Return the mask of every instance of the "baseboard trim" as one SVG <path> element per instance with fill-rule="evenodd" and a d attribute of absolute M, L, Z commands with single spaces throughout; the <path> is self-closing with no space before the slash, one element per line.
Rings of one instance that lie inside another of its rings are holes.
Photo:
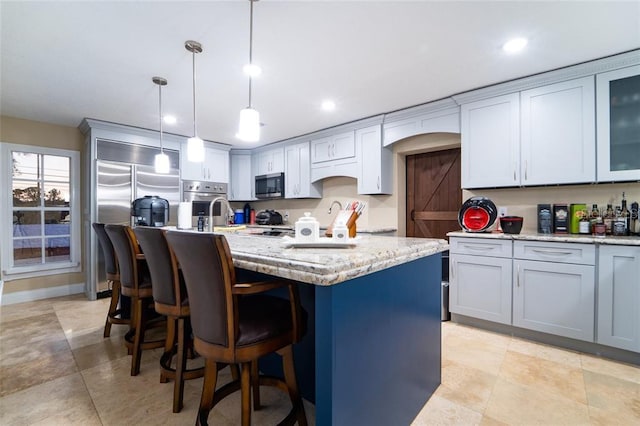
<path fill-rule="evenodd" d="M 54 287 L 43 288 L 39 289 L 1 294 L 1 305 L 8 305 L 62 296 L 84 293 L 85 289 L 85 283 L 79 283 L 77 284 L 72 284 Z"/>

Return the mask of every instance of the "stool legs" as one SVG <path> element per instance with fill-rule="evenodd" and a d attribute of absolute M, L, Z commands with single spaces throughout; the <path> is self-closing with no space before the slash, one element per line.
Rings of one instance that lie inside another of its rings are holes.
<path fill-rule="evenodd" d="M 283 367 L 285 380 L 293 406 L 296 408 L 298 424 L 301 426 L 306 426 L 307 422 L 302 399 L 298 389 L 294 366 L 293 351 L 291 344 L 277 352 L 283 357 Z"/>

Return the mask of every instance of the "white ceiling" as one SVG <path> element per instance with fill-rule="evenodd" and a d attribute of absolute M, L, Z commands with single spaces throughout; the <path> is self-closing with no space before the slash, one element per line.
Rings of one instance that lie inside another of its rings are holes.
<path fill-rule="evenodd" d="M 264 71 L 253 83 L 253 103 L 263 122 L 261 145 L 363 118 L 416 105 L 479 87 L 633 49 L 640 48 L 640 1 L 587 1 L 545 2 L 503 1 L 412 1 L 288 1 L 262 0 L 254 4 L 254 60 Z M 198 133 L 203 139 L 251 148 L 258 145 L 242 143 L 235 138 L 239 111 L 248 104 L 248 81 L 241 69 L 248 60 L 249 0 L 191 2 L 187 1 L 0 2 L 1 26 L 1 114 L 75 127 L 86 117 L 157 130 L 158 126 L 157 88 L 150 79 L 157 75 L 169 79 L 163 91 L 163 112 L 176 115 L 178 122 L 164 131 L 192 136 L 191 54 L 183 46 L 189 38 L 201 42 L 205 52 L 196 56 Z M 524 53 L 508 56 L 499 47 L 513 36 L 526 36 L 530 43 Z M 324 98 L 333 98 L 338 106 L 333 113 L 322 112 L 319 105 Z"/>

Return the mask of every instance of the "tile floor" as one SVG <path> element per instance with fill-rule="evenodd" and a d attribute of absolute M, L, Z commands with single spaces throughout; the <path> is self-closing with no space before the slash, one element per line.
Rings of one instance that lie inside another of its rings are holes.
<path fill-rule="evenodd" d="M 123 326 L 113 326 L 111 339 L 101 337 L 108 300 L 88 301 L 79 295 L 0 307 L 0 425 L 193 425 L 195 420 L 202 379 L 188 381 L 185 390 L 185 407 L 180 414 L 171 413 L 172 384 L 159 384 L 158 362 L 161 350 L 143 352 L 141 375 L 129 377 L 130 360 L 121 342 L 125 330 Z M 501 424 L 536 425 L 640 425 L 640 368 L 447 322 L 443 324 L 442 384 L 414 420 L 413 425 L 497 425 Z M 254 425 L 274 425 L 289 409 L 288 400 L 279 392 L 263 387 L 262 396 L 265 408 L 254 414 Z M 212 410 L 210 422 L 217 425 L 239 425 L 239 398 L 232 394 Z M 314 406 L 307 403 L 306 410 L 310 425 L 314 425 Z M 224 380 L 229 380 L 229 373 L 224 371 Z"/>

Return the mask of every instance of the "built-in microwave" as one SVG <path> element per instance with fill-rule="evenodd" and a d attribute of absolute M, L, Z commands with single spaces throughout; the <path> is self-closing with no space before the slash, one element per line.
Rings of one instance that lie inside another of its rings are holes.
<path fill-rule="evenodd" d="M 284 198 L 284 173 L 273 173 L 275 174 L 259 175 L 255 177 L 255 196 L 259 199 L 267 199 Z"/>

